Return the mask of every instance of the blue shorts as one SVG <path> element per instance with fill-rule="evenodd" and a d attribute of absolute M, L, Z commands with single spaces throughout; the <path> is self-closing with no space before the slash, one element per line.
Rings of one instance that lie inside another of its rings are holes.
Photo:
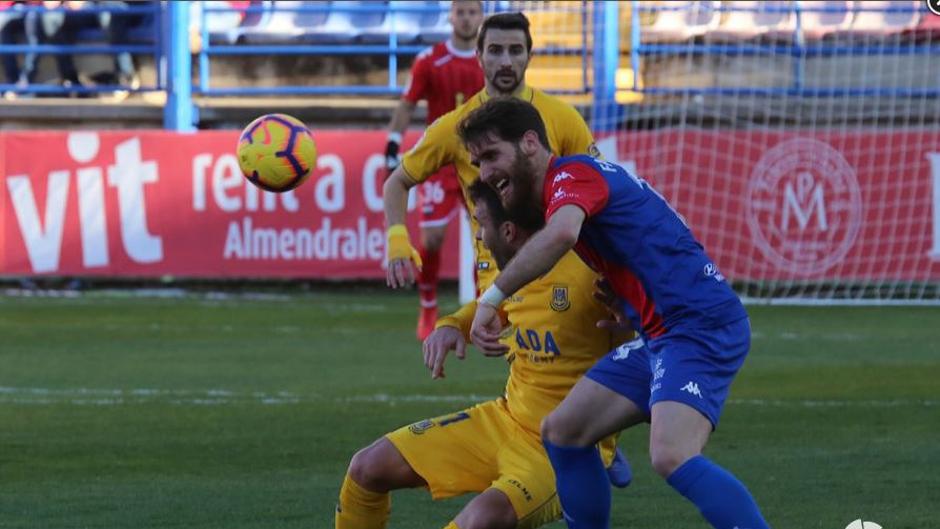
<path fill-rule="evenodd" d="M 662 401 L 677 401 L 692 407 L 701 413 L 716 427 L 732 381 L 742 365 L 750 348 L 750 325 L 747 317 L 723 326 L 709 329 L 673 330 L 644 344 L 638 339 L 612 350 L 585 374 L 588 378 L 629 399 L 649 416 L 653 404 Z"/>

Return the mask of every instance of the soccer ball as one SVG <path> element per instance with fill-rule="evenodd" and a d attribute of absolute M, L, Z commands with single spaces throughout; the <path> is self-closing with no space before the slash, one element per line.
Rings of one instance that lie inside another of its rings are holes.
<path fill-rule="evenodd" d="M 311 133 L 304 123 L 294 117 L 284 114 L 266 114 L 252 121 L 241 133 L 237 149 L 237 155 L 240 168 L 246 178 L 255 185 L 265 190 L 275 192 L 284 192 L 295 188 L 301 184 L 310 176 L 317 157 L 317 149 Z"/>

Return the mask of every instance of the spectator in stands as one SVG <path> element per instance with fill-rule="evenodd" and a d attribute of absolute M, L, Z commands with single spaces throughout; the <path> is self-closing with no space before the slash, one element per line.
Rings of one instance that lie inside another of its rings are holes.
<path fill-rule="evenodd" d="M 20 34 L 27 45 L 37 45 L 39 41 L 39 33 L 38 12 L 25 10 L 24 6 L 41 5 L 37 0 L 30 1 L 0 2 L 0 44 L 17 44 L 20 40 Z M 4 72 L 7 84 L 15 84 L 17 90 L 24 88 L 34 81 L 37 69 L 37 54 L 33 52 L 23 54 L 23 64 L 21 69 L 14 54 L 2 54 Z M 13 99 L 18 95 L 13 91 L 8 91 L 3 94 L 6 99 Z"/>
<path fill-rule="evenodd" d="M 99 13 L 99 20 L 101 27 L 106 33 L 110 44 L 115 45 L 125 44 L 129 43 L 128 34 L 130 27 L 141 19 L 143 15 L 122 13 L 129 6 L 128 2 L 122 1 L 103 0 L 94 3 L 100 6 L 112 8 L 109 12 Z M 134 89 L 140 88 L 140 81 L 134 64 L 132 55 L 128 52 L 121 52 L 114 55 L 114 71 L 117 76 L 118 84 Z"/>
<path fill-rule="evenodd" d="M 483 19 L 482 2 L 468 0 L 452 1 L 449 17 L 453 30 L 449 39 L 423 51 L 413 64 L 409 82 L 390 123 L 386 153 L 386 164 L 389 175 L 398 166 L 400 145 L 403 133 L 410 121 L 417 102 L 423 99 L 428 101 L 427 125 L 460 105 L 484 87 L 483 72 L 476 56 L 476 36 Z M 438 315 L 436 294 L 439 276 L 441 250 L 448 222 L 459 212 L 462 198 L 455 167 L 448 164 L 419 187 L 421 213 L 419 254 L 423 264 L 417 279 L 420 301 L 417 337 L 422 341 L 433 331 Z"/>
<path fill-rule="evenodd" d="M 65 45 L 74 44 L 77 40 L 76 35 L 79 30 L 91 27 L 94 22 L 94 16 L 89 13 L 82 13 L 81 10 L 86 2 L 82 0 L 44 0 L 43 5 L 47 9 L 40 14 L 43 42 L 58 45 Z M 82 87 L 74 62 L 71 56 L 67 54 L 56 54 L 55 58 L 63 87 L 69 89 Z"/>
<path fill-rule="evenodd" d="M 104 31 L 111 45 L 126 43 L 128 26 L 132 16 L 121 14 L 120 11 L 128 7 L 127 2 L 106 0 L 98 1 L 69 0 L 65 1 L 45 1 L 46 8 L 65 8 L 50 10 L 41 14 L 41 24 L 46 41 L 53 44 L 64 45 L 75 43 L 79 32 L 88 29 L 100 29 Z M 114 74 L 117 83 L 135 89 L 139 87 L 139 81 L 130 52 L 121 52 L 114 55 Z M 56 60 L 63 85 L 67 88 L 82 86 L 72 57 L 67 54 L 56 54 Z M 96 12 L 84 10 L 86 7 L 110 9 L 108 11 Z"/>

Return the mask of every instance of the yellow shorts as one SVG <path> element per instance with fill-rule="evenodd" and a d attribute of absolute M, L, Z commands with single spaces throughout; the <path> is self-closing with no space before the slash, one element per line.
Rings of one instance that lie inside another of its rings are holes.
<path fill-rule="evenodd" d="M 456 413 L 418 422 L 390 433 L 386 436 L 396 447 L 410 465 L 426 482 L 433 498 L 440 499 L 473 492 L 479 493 L 491 487 L 498 489 L 508 496 L 517 515 L 519 528 L 535 528 L 560 518 L 561 511 L 555 488 L 555 477 L 539 436 L 521 427 L 509 414 L 505 400 L 501 398 L 493 401 L 488 401 Z"/>

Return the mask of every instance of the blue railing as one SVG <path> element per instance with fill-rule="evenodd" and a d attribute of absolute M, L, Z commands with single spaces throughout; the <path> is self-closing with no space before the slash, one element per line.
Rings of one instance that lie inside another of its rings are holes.
<path fill-rule="evenodd" d="M 134 43 L 99 44 L 104 38 L 102 32 L 79 34 L 79 43 L 69 46 L 42 43 L 37 45 L 0 44 L 0 55 L 35 53 L 40 55 L 133 53 L 152 55 L 157 79 L 139 91 L 165 91 L 168 95 L 165 124 L 172 129 L 189 130 L 197 119 L 191 96 L 371 95 L 398 96 L 403 88 L 398 81 L 401 58 L 418 53 L 433 41 L 416 22 L 446 19 L 440 3 L 320 3 L 259 1 L 241 10 L 227 5 L 206 3 L 195 21 L 202 45 L 190 55 L 189 5 L 179 2 L 153 2 L 121 8 L 97 7 L 86 9 L 86 13 L 114 12 L 123 15 L 143 15 L 150 18 L 149 30 L 137 34 Z M 927 56 L 940 53 L 940 44 L 893 41 L 889 47 L 882 44 L 831 42 L 807 43 L 802 37 L 802 12 L 912 12 L 908 5 L 869 10 L 864 4 L 845 9 L 796 2 L 787 7 L 762 5 L 760 11 L 793 13 L 796 23 L 791 37 L 775 42 L 746 41 L 732 44 L 693 40 L 679 44 L 644 43 L 639 14 L 686 9 L 680 4 L 650 5 L 633 0 L 630 63 L 635 73 L 633 90 L 650 95 L 722 95 L 824 97 L 853 96 L 940 97 L 940 86 L 893 87 L 811 86 L 803 75 L 807 58 L 879 55 Z M 326 85 L 315 79 L 305 86 L 212 86 L 212 61 L 226 56 L 311 55 L 331 56 L 372 55 L 386 58 L 387 76 L 380 84 L 365 85 L 351 84 Z M 743 57 L 779 56 L 793 58 L 793 73 L 783 86 L 689 86 L 677 87 L 640 85 L 641 60 L 648 57 L 692 54 Z M 594 116 L 617 112 L 614 100 L 619 51 L 618 2 L 588 0 L 575 10 L 582 15 L 591 14 L 581 31 L 587 43 L 589 31 L 594 33 L 593 45 L 537 51 L 543 53 L 580 55 L 583 60 L 583 89 L 552 92 L 592 94 Z M 94 93 L 129 89 L 119 85 L 68 88 L 37 84 L 20 88 L 8 82 L 0 85 L 0 92 L 10 90 L 34 94 Z M 357 16 L 381 17 L 380 31 L 369 33 L 357 27 L 345 33 L 316 32 L 330 29 L 329 16 L 345 17 L 347 25 Z M 292 26 L 298 31 L 278 33 L 286 26 L 271 25 L 274 15 L 290 21 L 297 17 L 320 17 L 310 27 Z M 235 13 L 245 17 L 220 29 L 218 17 Z M 509 2 L 486 2 L 489 12 L 512 9 Z M 714 8 L 719 12 L 746 11 L 732 4 L 723 3 Z M 41 8 L 27 7 L 17 13 L 42 12 Z M 194 83 L 191 60 L 194 56 L 198 69 Z M 435 38 L 443 39 L 450 33 L 439 28 Z M 614 122 L 603 118 L 594 122 Z"/>
<path fill-rule="evenodd" d="M 398 81 L 400 56 L 415 56 L 429 45 L 447 39 L 451 30 L 440 23 L 447 18 L 448 9 L 439 2 L 406 3 L 394 2 L 352 2 L 277 2 L 237 9 L 227 6 L 207 6 L 201 12 L 199 21 L 201 48 L 197 55 L 199 71 L 196 93 L 205 96 L 258 95 L 400 95 L 404 87 Z M 382 85 L 340 85 L 245 87 L 214 87 L 210 85 L 212 57 L 225 56 L 254 56 L 258 55 L 310 55 L 329 56 L 364 55 L 387 56 L 387 77 Z M 208 17 L 213 14 L 229 14 L 237 11 L 257 16 L 256 25 L 212 32 Z M 555 93 L 586 93 L 590 90 L 588 80 L 589 67 L 587 37 L 585 33 L 583 46 L 575 48 L 554 48 L 540 53 L 583 55 L 585 74 L 585 89 L 577 91 L 549 91 Z M 306 26 L 294 25 L 287 14 L 297 17 L 303 15 L 322 15 L 321 20 Z M 506 11 L 512 7 L 508 2 L 484 2 L 486 13 Z M 356 27 L 354 19 L 358 17 L 374 17 L 367 28 Z M 279 34 L 265 25 L 265 16 L 269 25 L 288 30 L 286 34 Z M 273 16 L 283 16 L 281 25 L 270 23 Z M 570 8 L 557 6 L 552 11 L 574 11 Z M 425 18 L 423 27 L 418 25 L 416 18 Z M 302 34 L 291 34 L 291 30 L 303 30 Z M 587 9 L 583 6 L 576 11 L 584 14 Z"/>
<path fill-rule="evenodd" d="M 149 17 L 149 32 L 138 33 L 133 43 L 106 43 L 107 35 L 101 31 L 80 31 L 75 44 L 0 44 L 0 55 L 36 54 L 40 55 L 114 55 L 123 53 L 152 55 L 156 74 L 155 81 L 135 91 L 166 91 L 165 125 L 176 130 L 191 130 L 198 119 L 192 96 L 368 95 L 381 96 L 399 96 L 404 88 L 399 81 L 400 58 L 415 55 L 432 43 L 446 39 L 451 31 L 446 19 L 449 10 L 443 2 L 275 2 L 271 0 L 254 0 L 247 8 L 237 8 L 222 2 L 150 2 L 145 5 L 91 7 L 82 10 L 83 15 L 110 12 L 125 15 L 144 15 Z M 384 83 L 367 85 L 343 84 L 326 85 L 311 78 L 311 84 L 302 86 L 212 86 L 213 59 L 237 56 L 266 56 L 271 55 L 305 55 L 334 56 L 371 55 L 387 57 L 387 76 Z M 579 7 L 548 6 L 550 10 L 578 12 L 586 22 L 581 29 L 582 45 L 537 50 L 541 53 L 556 55 L 580 55 L 583 59 L 582 89 L 547 90 L 557 94 L 593 94 L 596 109 L 612 106 L 617 62 L 617 4 L 595 0 L 584 0 Z M 0 85 L 0 92 L 52 95 L 87 94 L 131 89 L 122 85 L 65 86 L 41 84 L 22 86 L 7 82 Z M 190 7 L 201 7 L 192 27 L 197 27 L 200 44 L 190 55 Z M 484 13 L 507 11 L 515 7 L 508 1 L 484 1 Z M 331 30 L 328 17 L 346 18 L 346 30 L 327 35 L 317 33 Z M 15 10 L 17 14 L 67 12 L 63 9 L 47 10 L 39 6 Z M 357 17 L 371 17 L 372 32 L 350 24 Z M 319 22 L 303 26 L 289 21 L 296 17 L 318 17 Z M 601 37 L 588 47 L 589 32 L 593 29 Z M 194 83 L 192 77 L 193 58 L 197 67 Z M 278 16 L 284 24 L 270 24 Z M 229 14 L 227 25 L 218 22 Z M 586 16 L 592 8 L 593 20 Z"/>
<path fill-rule="evenodd" d="M 805 61 L 812 58 L 827 57 L 890 55 L 930 56 L 940 53 L 940 43 L 893 42 L 888 47 L 882 42 L 841 43 L 837 41 L 808 44 L 804 38 L 803 14 L 808 12 L 829 13 L 855 13 L 868 12 L 891 13 L 921 13 L 925 16 L 931 16 L 924 6 L 917 8 L 907 5 L 868 7 L 861 1 L 850 7 L 842 7 L 807 4 L 797 1 L 785 6 L 777 5 L 761 5 L 758 9 L 737 7 L 732 4 L 721 3 L 709 10 L 719 12 L 793 13 L 794 26 L 789 39 L 778 37 L 776 42 L 763 42 L 709 43 L 706 36 L 703 42 L 692 40 L 678 44 L 643 43 L 643 29 L 638 14 L 668 11 L 680 11 L 688 9 L 688 5 L 651 5 L 632 0 L 631 6 L 637 15 L 632 17 L 630 63 L 635 73 L 632 90 L 645 94 L 669 96 L 690 95 L 829 97 L 940 97 L 940 86 L 917 88 L 895 87 L 826 87 L 806 86 Z M 780 56 L 794 58 L 792 79 L 789 86 L 771 87 L 722 87 L 696 86 L 674 87 L 643 86 L 639 83 L 643 57 L 709 55 L 739 57 Z"/>
<path fill-rule="evenodd" d="M 0 44 L 0 56 L 35 54 L 37 58 L 47 55 L 115 55 L 123 53 L 152 55 L 155 64 L 159 64 L 164 53 L 163 46 L 164 38 L 160 29 L 166 26 L 161 22 L 165 12 L 157 0 L 124 6 L 88 6 L 81 9 L 81 15 L 96 15 L 107 13 L 124 17 L 140 15 L 144 20 L 128 32 L 134 40 L 145 41 L 140 44 L 87 44 L 107 40 L 106 34 L 100 30 L 83 29 L 77 32 L 78 44 L 63 45 L 43 43 L 50 37 L 39 34 L 40 44 Z M 156 82 L 148 86 L 132 87 L 124 85 L 83 85 L 63 86 L 31 83 L 24 86 L 15 84 L 15 80 L 8 79 L 0 85 L 0 93 L 13 92 L 20 94 L 64 95 L 71 94 L 89 94 L 121 90 L 136 91 L 154 91 L 163 90 L 164 86 L 158 70 Z M 37 31 L 41 32 L 41 17 L 52 14 L 70 15 L 76 13 L 64 8 L 47 9 L 41 6 L 20 5 L 0 12 L 8 17 L 22 15 L 24 19 L 29 14 L 36 15 Z"/>
<path fill-rule="evenodd" d="M 207 18 L 211 14 L 230 13 L 234 11 L 232 7 L 208 6 L 201 11 L 199 23 L 202 46 L 198 54 L 199 76 L 195 92 L 201 95 L 321 95 L 326 94 L 349 95 L 396 95 L 401 93 L 401 88 L 397 83 L 399 55 L 416 55 L 428 45 L 402 45 L 398 41 L 400 27 L 396 24 L 398 16 L 406 13 L 445 16 L 439 5 L 402 6 L 392 2 L 387 5 L 381 3 L 363 4 L 336 4 L 329 2 L 313 5 L 297 2 L 277 4 L 275 11 L 269 4 L 241 10 L 247 14 L 269 15 L 290 13 L 294 15 L 309 14 L 325 15 L 327 21 L 331 15 L 388 15 L 390 22 L 385 43 L 364 44 L 356 42 L 358 36 L 349 19 L 345 19 L 347 32 L 341 35 L 324 36 L 324 40 L 336 40 L 333 44 L 311 44 L 307 42 L 315 37 L 316 33 L 301 34 L 293 37 L 296 42 L 288 44 L 254 44 L 238 41 L 228 45 L 214 45 Z M 388 77 L 384 86 L 368 85 L 331 85 L 211 88 L 210 83 L 211 57 L 225 55 L 386 55 L 388 59 L 387 67 Z M 290 40 L 291 36 L 273 34 L 265 36 L 265 40 Z M 255 35 L 263 37 L 266 27 L 255 27 Z M 250 39 L 252 32 L 250 28 L 241 35 L 246 41 Z"/>

